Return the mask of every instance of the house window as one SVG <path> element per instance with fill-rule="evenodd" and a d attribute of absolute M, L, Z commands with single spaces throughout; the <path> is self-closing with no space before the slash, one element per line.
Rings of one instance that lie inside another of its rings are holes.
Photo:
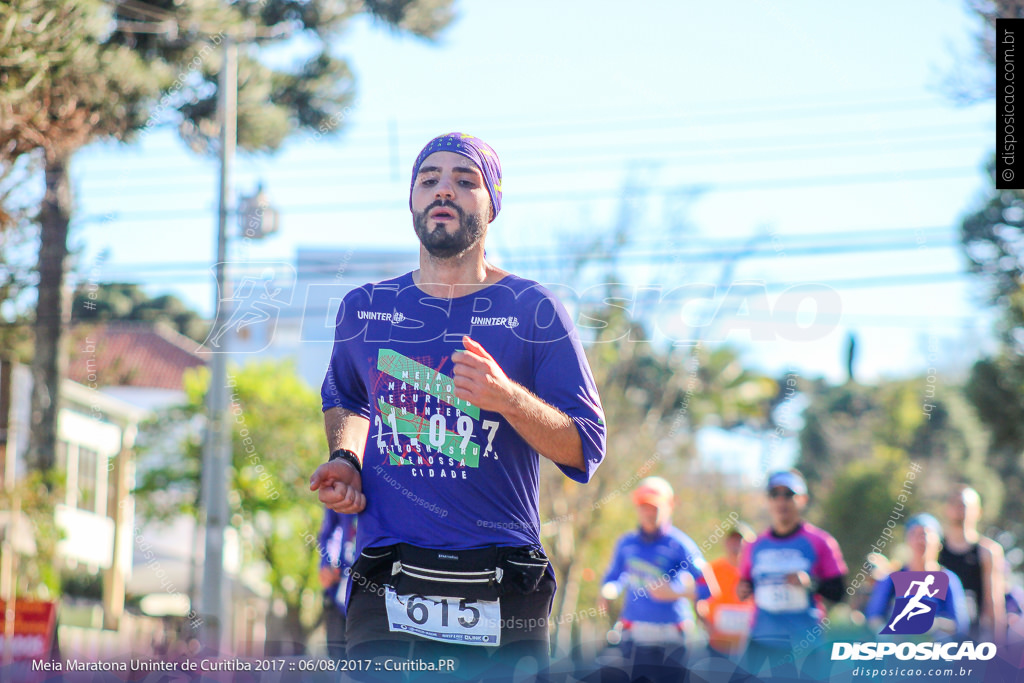
<path fill-rule="evenodd" d="M 77 500 L 77 507 L 82 510 L 96 512 L 96 497 L 98 454 L 95 450 L 79 446 L 77 480 L 78 495 Z"/>

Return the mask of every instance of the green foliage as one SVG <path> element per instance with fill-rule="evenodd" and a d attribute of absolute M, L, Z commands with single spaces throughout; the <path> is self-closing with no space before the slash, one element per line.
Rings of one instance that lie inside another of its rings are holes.
<path fill-rule="evenodd" d="M 306 629 L 311 628 L 316 616 L 305 607 L 318 589 L 317 573 L 319 565 L 315 539 L 324 510 L 308 487 L 310 474 L 325 458 L 326 445 L 321 422 L 315 418 L 320 412 L 319 394 L 302 382 L 291 362 L 268 361 L 250 364 L 228 375 L 231 420 L 233 427 L 230 505 L 231 525 L 240 531 L 245 547 L 244 566 L 260 565 L 275 598 L 282 598 L 290 612 L 302 614 Z M 135 492 L 141 514 L 150 518 L 166 519 L 182 513 L 196 513 L 201 469 L 202 442 L 196 418 L 204 413 L 209 373 L 205 370 L 188 374 L 186 381 L 187 405 L 162 416 L 147 428 L 147 450 Z M 156 452 L 168 445 L 168 435 L 171 442 L 177 441 L 180 457 Z"/>
<path fill-rule="evenodd" d="M 218 46 L 228 40 L 243 44 L 238 65 L 238 142 L 244 150 L 275 151 L 289 135 L 304 127 L 325 135 L 339 131 L 346 118 L 344 107 L 352 101 L 354 84 L 346 63 L 332 56 L 327 47 L 349 18 L 364 11 L 396 28 L 431 39 L 451 20 L 450 0 L 397 0 L 367 3 L 338 0 L 150 0 L 22 0 L 0 4 L 0 140 L 0 172 L 35 154 L 43 158 L 46 189 L 39 212 L 40 236 L 33 370 L 39 388 L 32 396 L 33 421 L 28 459 L 32 469 L 52 469 L 58 405 L 63 283 L 67 257 L 67 235 L 73 212 L 69 170 L 73 153 L 93 141 L 106 138 L 125 141 L 162 123 L 176 122 L 184 139 L 199 151 L 214 152 L 218 129 L 216 120 L 217 76 L 223 69 Z M 260 59 L 260 39 L 284 36 L 295 32 L 320 45 L 319 52 L 298 69 L 275 70 Z M 0 208 L 0 231 L 10 222 L 10 210 Z"/>
<path fill-rule="evenodd" d="M 979 418 L 990 429 L 991 438 L 987 455 L 988 464 L 997 474 L 1005 491 L 1005 505 L 1000 519 L 1024 531 L 1019 522 L 1024 516 L 1024 392 L 1024 224 L 1024 193 L 1016 190 L 998 190 L 993 188 L 978 209 L 966 217 L 961 224 L 960 238 L 971 272 L 976 274 L 986 288 L 988 303 L 1002 313 L 997 330 L 1002 347 L 995 355 L 979 360 L 973 368 L 966 387 L 966 393 Z M 994 181 L 995 164 L 991 163 L 989 169 Z M 991 505 L 986 500 L 986 511 L 992 511 Z"/>
<path fill-rule="evenodd" d="M 1005 490 L 1005 500 L 1000 521 L 1006 526 L 1014 527 L 1019 536 L 1024 530 L 1024 476 L 1022 469 L 1024 462 L 1024 375 L 1024 236 L 1024 192 L 1017 190 L 1000 190 L 995 188 L 995 155 L 987 166 L 993 187 L 960 225 L 960 240 L 970 269 L 985 286 L 987 302 L 1002 313 L 997 330 L 1003 347 L 994 355 L 980 360 L 973 369 L 965 390 L 980 419 L 992 433 L 986 459 Z M 995 24 L 999 18 L 1024 18 L 1024 4 L 1018 0 L 968 0 L 967 7 L 984 22 L 978 37 L 979 52 L 986 63 L 981 87 L 971 88 L 978 94 L 965 100 L 989 101 L 996 95 L 989 74 L 996 61 Z M 990 504 L 986 501 L 986 513 L 991 511 Z"/>
<path fill-rule="evenodd" d="M 103 591 L 103 582 L 102 575 L 67 571 L 62 575 L 62 586 L 64 595 L 80 598 L 86 598 L 98 602 L 102 601 Z"/>
<path fill-rule="evenodd" d="M 98 0 L 21 0 L 5 4 L 0 14 L 0 87 L 5 94 L 0 103 L 0 148 L 5 159 L 10 160 L 37 149 L 42 149 L 50 159 L 73 151 L 94 139 L 113 136 L 119 138 L 143 125 L 148 115 L 148 105 L 157 95 L 170 70 L 166 62 L 145 59 L 128 47 L 109 42 L 110 6 Z"/>
<path fill-rule="evenodd" d="M 961 222 L 960 238 L 970 271 L 979 276 L 987 290 L 989 303 L 1003 310 L 1004 317 L 1000 332 L 1005 342 L 1019 352 L 1024 348 L 1024 192 L 1013 190 L 1001 190 L 993 189 L 982 205 Z M 995 164 L 990 164 L 990 174 L 994 180 Z"/>
<path fill-rule="evenodd" d="M 17 559 L 16 578 L 16 592 L 19 597 L 35 597 L 41 599 L 52 599 L 61 593 L 61 580 L 57 559 L 57 545 L 63 536 L 63 531 L 57 526 L 54 514 L 54 503 L 62 499 L 64 488 L 63 476 L 52 473 L 46 475 L 36 472 L 31 472 L 19 481 L 10 492 L 0 490 L 0 509 L 11 511 L 17 506 L 31 526 L 36 549 L 35 556 L 18 555 Z"/>
<path fill-rule="evenodd" d="M 6 94 L 0 104 L 0 151 L 8 161 L 39 148 L 51 156 L 72 152 L 95 139 L 110 137 L 126 141 L 142 129 L 167 122 L 178 123 L 183 136 L 196 150 L 215 152 L 217 80 L 221 67 L 220 44 L 227 38 L 250 45 L 239 54 L 238 141 L 243 150 L 272 151 L 300 128 L 327 134 L 339 131 L 346 117 L 342 113 L 354 100 L 355 82 L 347 62 L 333 56 L 328 48 L 352 17 L 364 12 L 397 30 L 434 40 L 452 19 L 451 0 L 397 0 L 359 3 L 334 0 L 236 0 L 224 3 L 207 0 L 151 0 L 145 3 L 128 0 L 107 3 L 100 0 L 20 0 L 0 7 L 0 88 Z M 300 34 L 317 47 L 313 55 L 293 68 L 274 69 L 261 60 L 261 50 L 269 37 Z"/>
<path fill-rule="evenodd" d="M 587 352 L 601 396 L 608 431 L 606 458 L 589 485 L 580 487 L 548 463 L 542 463 L 540 501 L 543 539 L 561 587 L 553 609 L 554 620 L 596 604 L 601 580 L 619 534 L 637 525 L 630 494 L 643 476 L 662 475 L 675 485 L 679 502 L 676 517 L 681 527 L 699 541 L 710 536 L 715 526 L 741 503 L 726 493 L 725 482 L 691 481 L 695 429 L 708 424 L 727 429 L 745 427 L 757 429 L 769 423 L 768 412 L 779 389 L 775 381 L 745 368 L 738 352 L 730 347 L 660 348 L 649 342 L 641 321 L 633 319 L 622 307 L 601 306 L 585 311 L 594 339 Z M 559 625 L 557 639 L 565 647 L 569 640 Z M 609 285 L 605 297 L 614 297 L 614 285 Z"/>
<path fill-rule="evenodd" d="M 979 360 L 973 367 L 965 392 L 979 418 L 989 430 L 990 440 L 985 460 L 997 476 L 1005 493 L 999 519 L 1006 525 L 1016 526 L 1018 533 L 1024 531 L 1020 523 L 1024 516 L 1024 360 L 1012 354 L 1004 353 L 998 356 Z M 1000 509 L 993 505 L 982 489 L 986 515 Z"/>
<path fill-rule="evenodd" d="M 31 302 L 27 295 L 32 285 L 33 277 L 32 268 L 37 230 L 32 222 L 33 212 L 28 190 L 33 176 L 38 170 L 38 158 L 28 158 L 13 164 L 7 164 L 0 157 L 0 352 L 23 362 L 31 358 L 31 337 L 29 324 L 31 308 Z"/>
<path fill-rule="evenodd" d="M 163 295 L 153 298 L 147 295 L 140 285 L 132 283 L 105 283 L 97 286 L 81 285 L 75 293 L 72 308 L 72 323 L 83 323 L 117 321 L 166 322 L 181 334 L 201 344 L 207 335 L 208 327 L 199 314 L 189 308 L 174 295 Z"/>
<path fill-rule="evenodd" d="M 830 493 L 820 505 L 820 524 L 834 535 L 849 566 L 858 566 L 881 538 L 885 544 L 881 549 L 888 556 L 902 539 L 902 524 L 912 509 L 921 510 L 920 497 L 906 497 L 906 502 L 897 501 L 911 461 L 900 449 L 879 446 L 871 458 L 848 463 L 836 475 Z M 886 527 L 895 511 L 900 516 L 894 523 L 895 527 Z"/>
<path fill-rule="evenodd" d="M 837 387 L 818 382 L 804 386 L 810 401 L 803 415 L 805 424 L 800 434 L 800 454 L 797 465 L 812 484 L 831 484 L 839 473 L 855 463 L 869 461 L 881 450 L 893 449 L 906 453 L 909 458 L 928 465 L 934 488 L 928 494 L 941 497 L 951 481 L 962 477 L 983 478 L 987 475 L 984 464 L 984 444 L 980 437 L 980 426 L 964 405 L 959 387 L 951 386 L 945 378 L 935 375 L 902 380 L 882 381 L 874 387 L 848 382 Z"/>

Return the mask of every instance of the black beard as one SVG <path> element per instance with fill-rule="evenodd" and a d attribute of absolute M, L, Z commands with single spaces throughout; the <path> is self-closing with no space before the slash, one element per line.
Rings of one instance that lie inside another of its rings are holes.
<path fill-rule="evenodd" d="M 438 201 L 431 204 L 422 212 L 414 214 L 414 230 L 422 245 L 433 258 L 446 259 L 461 255 L 477 244 L 481 239 L 484 232 L 484 227 L 479 215 L 466 215 L 455 203 Z M 458 214 L 459 226 L 453 233 L 449 233 L 443 224 L 437 222 L 432 230 L 429 226 L 428 212 L 441 207 L 449 209 Z"/>

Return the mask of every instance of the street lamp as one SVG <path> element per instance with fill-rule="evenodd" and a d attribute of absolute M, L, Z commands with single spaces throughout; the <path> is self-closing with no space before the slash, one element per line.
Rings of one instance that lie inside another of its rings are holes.
<path fill-rule="evenodd" d="M 279 215 L 275 208 L 271 205 L 269 197 L 261 182 L 252 196 L 244 196 L 240 198 L 238 214 L 240 235 L 245 239 L 262 239 L 277 232 L 279 225 Z"/>

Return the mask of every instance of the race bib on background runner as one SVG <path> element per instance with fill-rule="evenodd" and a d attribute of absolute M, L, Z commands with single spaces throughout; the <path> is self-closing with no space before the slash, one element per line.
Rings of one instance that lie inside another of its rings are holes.
<path fill-rule="evenodd" d="M 717 630 L 726 635 L 746 635 L 750 632 L 751 616 L 751 610 L 746 607 L 738 607 L 727 605 L 718 605 L 715 611 L 715 626 Z"/>
<path fill-rule="evenodd" d="M 765 584 L 757 586 L 754 593 L 755 604 L 761 609 L 770 612 L 795 612 L 809 609 L 808 595 L 806 589 L 784 583 L 779 584 Z"/>

